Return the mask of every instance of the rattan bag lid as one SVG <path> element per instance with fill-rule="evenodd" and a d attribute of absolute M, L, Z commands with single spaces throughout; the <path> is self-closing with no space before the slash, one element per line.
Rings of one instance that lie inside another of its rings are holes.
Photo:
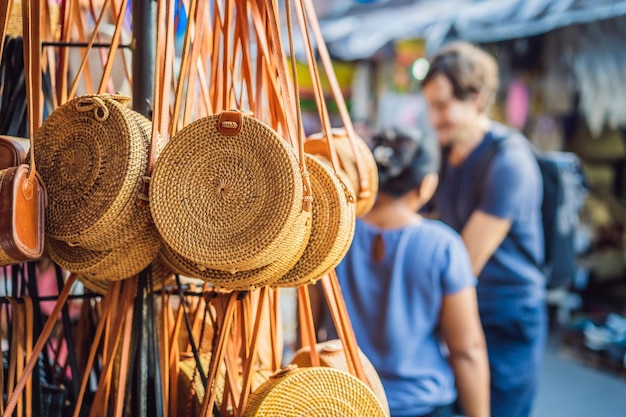
<path fill-rule="evenodd" d="M 292 368 L 287 368 L 274 375 L 251 395 L 245 414 L 246 417 L 271 417 L 280 416 L 287 417 L 296 416 L 319 417 L 338 416 L 371 417 L 385 416 L 383 408 L 370 388 L 359 379 L 345 372 L 328 367 L 300 368 L 292 364 Z"/>
<path fill-rule="evenodd" d="M 173 249 L 189 260 L 213 269 L 231 271 L 256 269 L 268 265 L 283 256 L 285 245 L 294 244 L 287 239 L 303 210 L 303 192 L 302 175 L 293 148 L 269 126 L 243 113 L 224 121 L 224 116 L 238 112 L 224 112 L 192 122 L 180 131 L 167 143 L 155 167 L 150 186 L 150 206 L 155 223 L 165 242 Z"/>

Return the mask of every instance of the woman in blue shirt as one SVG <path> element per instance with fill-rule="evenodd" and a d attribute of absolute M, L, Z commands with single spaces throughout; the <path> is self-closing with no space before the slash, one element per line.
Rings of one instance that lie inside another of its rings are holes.
<path fill-rule="evenodd" d="M 375 136 L 373 152 L 379 169 L 380 186 L 376 204 L 370 212 L 357 222 L 353 243 L 337 272 L 359 346 L 378 371 L 387 396 L 392 416 L 452 416 L 457 392 L 467 417 L 485 417 L 489 416 L 489 374 L 485 342 L 478 314 L 474 277 L 468 255 L 458 234 L 441 222 L 424 218 L 417 213 L 432 197 L 438 182 L 439 152 L 436 140 L 415 130 L 397 129 L 383 132 Z"/>

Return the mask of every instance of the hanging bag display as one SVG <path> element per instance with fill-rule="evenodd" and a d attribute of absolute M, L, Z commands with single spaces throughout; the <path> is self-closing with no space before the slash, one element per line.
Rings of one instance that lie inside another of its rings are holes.
<path fill-rule="evenodd" d="M 0 265 L 6 265 L 39 258 L 42 254 L 44 249 L 44 230 L 45 208 L 47 201 L 47 193 L 44 185 L 36 170 L 32 139 L 41 118 L 39 101 L 40 93 L 40 40 L 37 25 L 39 13 L 39 2 L 35 0 L 33 5 L 28 1 L 23 4 L 24 44 L 24 49 L 27 101 L 28 105 L 29 133 L 31 138 L 30 155 L 30 165 L 23 164 L 5 169 L 0 172 Z M 31 22 L 31 16 L 35 21 L 35 27 Z"/>

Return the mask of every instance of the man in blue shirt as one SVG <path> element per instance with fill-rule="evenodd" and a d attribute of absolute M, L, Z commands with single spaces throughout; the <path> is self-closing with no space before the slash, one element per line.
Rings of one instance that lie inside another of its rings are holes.
<path fill-rule="evenodd" d="M 428 103 L 431 122 L 436 131 L 445 156 L 440 184 L 435 201 L 441 219 L 461 234 L 470 256 L 474 272 L 478 278 L 477 292 L 481 319 L 488 347 L 491 378 L 491 412 L 493 417 L 527 417 L 531 411 L 546 331 L 545 298 L 545 279 L 538 267 L 543 261 L 543 233 L 541 222 L 542 182 L 538 165 L 526 141 L 520 134 L 490 120 L 488 114 L 498 88 L 498 72 L 495 60 L 485 52 L 468 43 L 458 42 L 446 46 L 433 57 L 429 71 L 422 83 L 423 93 Z M 500 147 L 497 142 L 506 140 Z"/>

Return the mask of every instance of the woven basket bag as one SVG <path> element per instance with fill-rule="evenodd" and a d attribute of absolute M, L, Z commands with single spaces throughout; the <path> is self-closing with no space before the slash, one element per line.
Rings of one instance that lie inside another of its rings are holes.
<path fill-rule="evenodd" d="M 155 166 L 150 188 L 150 206 L 154 221 L 164 241 L 177 253 L 198 265 L 212 269 L 232 272 L 251 270 L 267 266 L 294 252 L 293 245 L 299 247 L 306 233 L 304 218 L 311 214 L 303 210 L 303 187 L 301 170 L 293 150 L 273 129 L 252 117 L 232 110 L 197 120 L 181 130 L 168 142 Z"/>
<path fill-rule="evenodd" d="M 120 217 L 128 203 L 136 199 L 137 185 L 145 173 L 147 161 L 146 141 L 137 124 L 130 118 L 124 104 L 129 99 L 121 96 L 103 95 L 89 95 L 76 98 L 55 110 L 44 122 L 35 136 L 35 156 L 41 167 L 40 173 L 48 188 L 49 204 L 46 214 L 46 236 L 75 245 L 88 244 L 99 240 L 101 235 L 121 227 L 129 220 L 124 216 Z"/>
<path fill-rule="evenodd" d="M 353 150 L 352 145 L 344 129 L 332 129 L 333 142 L 342 169 L 347 175 L 357 195 L 356 214 L 358 218 L 370 211 L 374 204 L 378 187 L 378 173 L 376 163 L 371 151 L 365 141 L 361 138 L 357 136 L 355 145 L 361 162 L 367 175 L 367 179 L 369 184 L 369 193 L 362 196 L 360 192 L 360 179 Z M 305 149 L 307 153 L 324 156 L 329 159 L 328 146 L 325 142 L 325 138 L 323 132 L 310 136 L 304 144 Z"/>
<path fill-rule="evenodd" d="M 300 219 L 305 224 L 297 224 L 296 227 L 304 229 L 305 233 L 298 245 L 294 244 L 289 246 L 290 251 L 283 257 L 269 265 L 256 269 L 245 271 L 230 272 L 203 267 L 190 261 L 165 244 L 163 248 L 161 256 L 165 263 L 175 272 L 188 277 L 201 279 L 219 288 L 236 291 L 254 290 L 261 287 L 272 284 L 294 267 L 305 251 L 311 230 L 312 225 L 311 212 L 305 217 Z"/>
<path fill-rule="evenodd" d="M 272 285 L 280 287 L 288 287 L 301 285 L 314 282 L 335 267 L 345 255 L 351 243 L 353 237 L 355 224 L 355 199 L 350 182 L 341 172 L 335 174 L 328 163 L 314 156 L 306 155 L 306 162 L 309 173 L 313 197 L 312 208 L 312 229 L 306 249 L 295 266 L 285 275 Z"/>
<path fill-rule="evenodd" d="M 329 367 L 347 372 L 349 370 L 343 345 L 340 340 L 330 340 L 325 342 L 316 344 L 321 366 Z M 386 416 L 390 415 L 387 399 L 382 383 L 374 367 L 362 351 L 359 348 L 359 354 L 367 380 L 368 384 L 382 405 Z M 291 363 L 303 367 L 311 367 L 310 347 L 305 346 L 296 351 Z"/>
<path fill-rule="evenodd" d="M 340 416 L 379 417 L 385 416 L 384 410 L 377 398 L 369 387 L 359 379 L 343 371 L 326 367 L 302 368 L 292 365 L 275 374 L 251 395 L 244 416 L 249 417 L 270 417 L 281 416 L 285 417 L 298 416 L 317 417 Z"/>

